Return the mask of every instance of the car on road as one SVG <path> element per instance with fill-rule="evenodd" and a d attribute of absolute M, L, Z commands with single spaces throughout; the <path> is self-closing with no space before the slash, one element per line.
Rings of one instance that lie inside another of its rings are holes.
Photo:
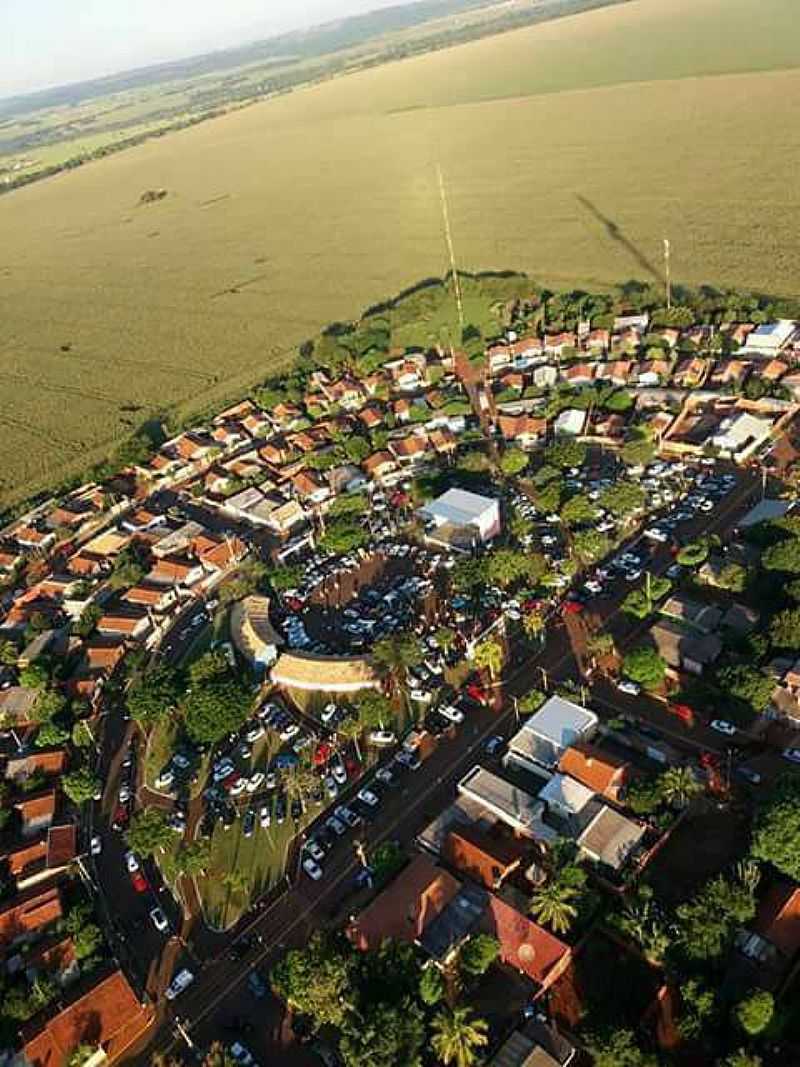
<path fill-rule="evenodd" d="M 746 766 L 739 766 L 735 772 L 736 776 L 742 779 L 752 785 L 759 785 L 762 781 L 762 776 L 757 772 Z"/>
<path fill-rule="evenodd" d="M 168 1000 L 172 1000 L 176 998 L 190 986 L 194 980 L 194 975 L 188 968 L 184 968 L 174 976 L 172 981 L 165 991 L 165 995 Z"/>
<path fill-rule="evenodd" d="M 290 809 L 291 818 L 295 821 L 299 821 L 303 814 L 303 805 L 301 800 L 297 797 L 291 800 Z"/>
<path fill-rule="evenodd" d="M 160 907 L 155 907 L 149 913 L 151 921 L 158 932 L 164 932 L 168 927 L 168 921 L 164 912 Z"/>
<path fill-rule="evenodd" d="M 251 793 L 256 792 L 265 780 L 265 774 L 260 771 L 256 771 L 248 780 L 246 786 L 247 792 Z"/>
<path fill-rule="evenodd" d="M 361 820 L 357 814 L 344 804 L 335 809 L 334 816 L 351 828 L 356 828 L 361 824 Z"/>
<path fill-rule="evenodd" d="M 232 1043 L 229 1047 L 229 1052 L 231 1057 L 239 1067 L 257 1067 L 255 1058 L 248 1048 L 238 1041 Z"/>
<path fill-rule="evenodd" d="M 315 862 L 320 863 L 322 862 L 325 856 L 325 851 L 314 838 L 310 838 L 306 843 L 305 850 Z"/>
<path fill-rule="evenodd" d="M 343 763 L 338 760 L 330 764 L 330 771 L 334 780 L 337 785 L 346 785 L 348 778 L 347 771 Z"/>
<path fill-rule="evenodd" d="M 246 839 L 252 836 L 254 832 L 256 823 L 256 813 L 251 809 L 246 812 L 243 822 L 243 834 Z"/>
<path fill-rule="evenodd" d="M 118 799 L 120 803 L 126 803 L 130 800 L 131 796 L 130 786 L 125 783 L 120 786 L 118 795 Z"/>
<path fill-rule="evenodd" d="M 220 782 L 229 776 L 235 769 L 233 762 L 229 758 L 225 758 L 214 765 L 213 772 L 213 776 L 214 782 Z"/>
<path fill-rule="evenodd" d="M 377 807 L 380 802 L 379 797 L 371 790 L 365 787 L 357 793 L 357 799 L 363 803 L 370 807 Z"/>
<path fill-rule="evenodd" d="M 438 714 L 453 724 L 461 724 L 464 720 L 464 712 L 452 705 L 446 705 L 437 709 Z"/>
<path fill-rule="evenodd" d="M 396 762 L 411 770 L 417 770 L 421 765 L 421 761 L 418 755 L 414 752 L 404 751 L 398 752 L 395 758 Z"/>
<path fill-rule="evenodd" d="M 268 987 L 259 973 L 253 970 L 248 977 L 248 986 L 253 996 L 257 999 L 263 999 L 266 995 L 268 991 Z"/>
<path fill-rule="evenodd" d="M 376 779 L 386 786 L 393 786 L 395 783 L 395 777 L 390 767 L 386 766 L 378 769 L 375 775 Z"/>
<path fill-rule="evenodd" d="M 484 751 L 487 756 L 493 757 L 499 755 L 505 746 L 505 739 L 499 735 L 494 735 L 484 744 Z"/>
<path fill-rule="evenodd" d="M 124 854 L 124 858 L 128 872 L 132 874 L 140 869 L 140 865 L 138 859 L 133 851 L 129 851 Z"/>
<path fill-rule="evenodd" d="M 331 831 L 337 836 L 342 836 L 347 833 L 347 828 L 343 822 L 336 816 L 330 816 L 325 822 L 325 827 Z"/>
<path fill-rule="evenodd" d="M 144 893 L 148 891 L 150 887 L 148 881 L 139 869 L 131 874 L 131 882 L 136 892 L 140 893 Z"/>
<path fill-rule="evenodd" d="M 326 775 L 323 780 L 324 788 L 330 800 L 335 799 L 338 795 L 339 790 L 336 781 L 332 775 Z"/>
<path fill-rule="evenodd" d="M 302 862 L 303 869 L 309 877 L 316 881 L 321 880 L 323 873 L 322 868 L 311 858 L 309 857 Z"/>
<path fill-rule="evenodd" d="M 271 824 L 271 813 L 268 805 L 262 805 L 259 814 L 259 823 L 262 828 L 269 828 Z"/>
<path fill-rule="evenodd" d="M 715 719 L 710 722 L 709 725 L 712 730 L 730 737 L 736 735 L 737 729 L 735 725 L 725 720 Z"/>
<path fill-rule="evenodd" d="M 632 680 L 624 679 L 618 682 L 616 687 L 619 691 L 632 696 L 636 696 L 640 694 L 641 690 L 641 686 Z"/>
<path fill-rule="evenodd" d="M 788 748 L 783 750 L 782 755 L 783 758 L 791 762 L 800 764 L 800 749 L 796 748 Z"/>
<path fill-rule="evenodd" d="M 100 855 L 102 851 L 102 838 L 98 835 L 93 835 L 90 842 L 90 852 L 92 856 Z"/>

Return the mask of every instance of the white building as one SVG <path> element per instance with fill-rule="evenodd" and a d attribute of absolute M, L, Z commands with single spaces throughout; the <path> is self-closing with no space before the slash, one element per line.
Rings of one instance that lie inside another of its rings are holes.
<path fill-rule="evenodd" d="M 555 422 L 554 430 L 556 436 L 562 435 L 577 436 L 583 432 L 587 417 L 587 411 L 580 409 L 567 409 L 559 414 Z"/>
<path fill-rule="evenodd" d="M 797 325 L 794 321 L 782 319 L 776 322 L 760 325 L 748 335 L 744 346 L 743 355 L 758 354 L 774 356 L 786 346 L 796 332 Z"/>
<path fill-rule="evenodd" d="M 592 738 L 598 726 L 598 717 L 593 712 L 559 696 L 552 696 L 545 703 L 522 727 L 511 739 L 504 760 L 504 765 L 519 768 L 546 778 L 555 769 L 562 755 L 569 747 Z"/>
<path fill-rule="evenodd" d="M 465 541 L 485 543 L 498 534 L 501 528 L 499 500 L 454 488 L 448 490 L 440 497 L 420 509 L 420 513 L 427 526 L 429 539 L 461 548 Z"/>
<path fill-rule="evenodd" d="M 768 417 L 759 417 L 748 412 L 743 412 L 732 418 L 723 420 L 720 424 L 719 431 L 712 439 L 714 446 L 727 455 L 741 459 L 747 457 L 769 438 L 773 425 L 773 420 Z"/>

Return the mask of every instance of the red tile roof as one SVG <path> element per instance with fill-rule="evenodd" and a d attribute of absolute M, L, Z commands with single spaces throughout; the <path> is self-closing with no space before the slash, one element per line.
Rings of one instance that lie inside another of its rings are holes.
<path fill-rule="evenodd" d="M 569 946 L 490 892 L 488 907 L 481 923 L 484 930 L 497 938 L 500 944 L 500 957 L 503 962 L 525 973 L 538 984 L 542 984 L 551 976 L 551 972 L 562 963 L 566 963 L 571 953 Z"/>
<path fill-rule="evenodd" d="M 754 925 L 755 931 L 774 945 L 790 959 L 800 948 L 800 888 L 791 883 L 773 886 L 760 905 Z"/>
<path fill-rule="evenodd" d="M 58 887 L 51 887 L 46 890 L 37 892 L 22 899 L 17 898 L 0 911 L 0 947 L 6 947 L 21 935 L 39 930 L 62 917 L 62 908 Z"/>

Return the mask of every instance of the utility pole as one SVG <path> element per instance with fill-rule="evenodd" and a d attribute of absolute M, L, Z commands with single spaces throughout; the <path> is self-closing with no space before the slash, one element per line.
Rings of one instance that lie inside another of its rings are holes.
<path fill-rule="evenodd" d="M 445 184 L 441 167 L 437 162 L 437 170 L 443 219 L 445 236 L 453 279 L 454 291 L 461 335 L 462 340 L 465 325 L 464 320 L 462 294 L 457 269 L 451 230 Z"/>
<path fill-rule="evenodd" d="M 666 304 L 668 311 L 672 305 L 671 296 L 671 281 L 670 262 L 671 246 L 668 238 L 663 238 L 665 274 L 666 298 Z"/>

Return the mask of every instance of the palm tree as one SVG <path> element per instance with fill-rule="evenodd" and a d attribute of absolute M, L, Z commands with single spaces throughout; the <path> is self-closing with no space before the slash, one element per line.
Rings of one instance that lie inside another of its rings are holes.
<path fill-rule="evenodd" d="M 549 927 L 555 934 L 568 932 L 579 912 L 573 901 L 578 894 L 575 888 L 556 879 L 553 879 L 544 885 L 536 889 L 532 896 L 530 904 L 530 912 L 538 922 Z"/>
<path fill-rule="evenodd" d="M 407 707 L 408 669 L 420 663 L 422 659 L 422 653 L 417 639 L 412 634 L 400 632 L 377 642 L 373 649 L 372 658 L 379 671 L 389 683 L 390 692 L 395 692 L 401 695 Z"/>
<path fill-rule="evenodd" d="M 534 611 L 529 611 L 523 617 L 522 624 L 524 632 L 528 638 L 542 640 L 545 628 L 545 621 L 541 613 Z"/>
<path fill-rule="evenodd" d="M 474 1016 L 470 1008 L 460 1007 L 450 1011 L 440 1011 L 434 1018 L 431 1025 L 432 1030 L 431 1045 L 439 1060 L 446 1065 L 452 1064 L 456 1067 L 472 1067 L 478 1062 L 480 1049 L 488 1045 L 488 1025 L 485 1020 Z"/>
<path fill-rule="evenodd" d="M 306 808 L 306 801 L 313 791 L 317 782 L 317 777 L 309 767 L 295 766 L 285 777 L 285 789 L 290 800 L 298 799 L 304 812 Z"/>
<path fill-rule="evenodd" d="M 473 651 L 472 658 L 475 665 L 480 669 L 486 669 L 492 682 L 500 670 L 503 662 L 503 648 L 496 640 L 489 638 L 478 644 Z"/>
<path fill-rule="evenodd" d="M 660 780 L 661 791 L 664 801 L 672 806 L 680 808 L 686 807 L 691 799 L 702 791 L 703 787 L 689 767 L 672 767 L 663 773 Z"/>
<path fill-rule="evenodd" d="M 336 727 L 337 733 L 344 741 L 352 741 L 359 763 L 362 759 L 359 745 L 359 741 L 364 731 L 364 724 L 359 717 L 349 717 L 345 719 Z"/>

